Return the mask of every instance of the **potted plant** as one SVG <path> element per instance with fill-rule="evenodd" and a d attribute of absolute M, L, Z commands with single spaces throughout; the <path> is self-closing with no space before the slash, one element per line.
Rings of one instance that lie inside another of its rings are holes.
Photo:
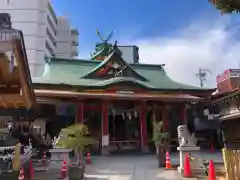
<path fill-rule="evenodd" d="M 59 140 L 56 142 L 56 146 L 62 148 L 73 149 L 77 157 L 77 161 L 75 163 L 71 163 L 72 165 L 68 167 L 69 177 L 70 180 L 83 178 L 85 171 L 85 165 L 83 157 L 84 146 L 85 147 L 88 145 L 92 144 L 96 141 L 93 138 L 89 137 L 89 134 L 88 129 L 85 125 L 81 124 L 76 124 L 63 129 L 62 130 L 59 136 Z"/>
<path fill-rule="evenodd" d="M 159 166 L 160 167 L 164 167 L 165 163 L 165 151 L 168 147 L 170 137 L 169 133 L 164 131 L 163 124 L 163 122 L 161 121 L 153 121 L 153 140 L 155 145 L 157 158 L 158 158 Z"/>

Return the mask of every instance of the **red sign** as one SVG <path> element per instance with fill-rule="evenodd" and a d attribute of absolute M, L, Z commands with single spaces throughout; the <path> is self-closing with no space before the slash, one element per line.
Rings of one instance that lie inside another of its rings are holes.
<path fill-rule="evenodd" d="M 221 83 L 219 82 L 223 81 L 229 77 L 230 77 L 230 73 L 231 71 L 232 70 L 229 69 L 225 70 L 223 74 L 217 76 L 216 79 L 217 83 Z"/>
<path fill-rule="evenodd" d="M 240 77 L 240 69 L 231 69 L 230 72 L 230 77 Z"/>

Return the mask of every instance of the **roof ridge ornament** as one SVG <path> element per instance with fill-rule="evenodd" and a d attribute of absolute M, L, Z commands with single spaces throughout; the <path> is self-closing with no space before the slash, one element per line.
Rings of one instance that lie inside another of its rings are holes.
<path fill-rule="evenodd" d="M 103 38 L 103 37 L 97 29 L 96 32 L 96 33 L 98 37 L 99 37 L 102 42 L 98 43 L 96 43 L 95 47 L 95 51 L 94 53 L 90 53 L 90 56 L 92 60 L 99 60 L 103 61 L 106 57 L 110 55 L 113 50 L 113 46 L 115 49 L 117 46 L 117 42 L 116 40 L 114 45 L 108 42 L 112 37 L 113 35 L 113 31 L 111 31 L 107 37 L 108 38 Z"/>
<path fill-rule="evenodd" d="M 109 54 L 110 54 L 114 51 L 120 55 L 122 58 L 122 52 L 118 47 L 117 45 L 118 41 L 116 40 L 114 44 L 109 50 Z"/>
<path fill-rule="evenodd" d="M 103 43 L 108 43 L 108 41 L 112 38 L 113 34 L 113 30 L 111 31 L 107 37 L 107 38 L 104 39 L 100 33 L 98 29 L 97 28 L 96 33 Z"/>

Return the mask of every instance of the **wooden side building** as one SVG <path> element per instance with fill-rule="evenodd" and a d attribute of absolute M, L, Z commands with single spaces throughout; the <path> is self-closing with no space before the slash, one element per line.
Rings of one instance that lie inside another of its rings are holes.
<path fill-rule="evenodd" d="M 240 135 L 239 131 L 240 123 L 239 119 L 240 117 L 240 88 L 239 90 L 240 82 L 240 69 L 226 69 L 221 75 L 217 76 L 217 90 L 215 94 L 211 97 L 211 102 L 207 108 L 208 112 L 209 120 L 218 120 L 221 124 L 219 131 L 219 136 L 222 142 L 222 146 L 225 146 L 231 148 L 240 148 Z"/>
<path fill-rule="evenodd" d="M 11 22 L 9 14 L 2 13 L 0 16 L 0 75 L 1 73 L 0 80 L 0 96 L 1 100 L 0 101 L 0 105 L 2 113 L 6 110 L 10 110 L 9 112 L 12 113 L 11 110 L 20 109 L 24 109 L 29 110 L 34 106 L 35 102 L 35 95 L 32 88 L 32 83 L 29 69 L 27 56 L 26 54 L 25 45 L 22 32 L 18 30 L 11 28 Z"/>

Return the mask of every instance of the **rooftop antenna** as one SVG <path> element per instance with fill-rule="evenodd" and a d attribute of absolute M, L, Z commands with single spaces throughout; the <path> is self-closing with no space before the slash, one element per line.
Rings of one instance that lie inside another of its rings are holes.
<path fill-rule="evenodd" d="M 204 81 L 206 81 L 206 78 L 208 74 L 212 74 L 211 71 L 210 71 L 207 69 L 205 69 L 199 68 L 199 70 L 197 74 L 196 75 L 200 82 L 200 87 L 203 87 L 204 85 Z"/>

